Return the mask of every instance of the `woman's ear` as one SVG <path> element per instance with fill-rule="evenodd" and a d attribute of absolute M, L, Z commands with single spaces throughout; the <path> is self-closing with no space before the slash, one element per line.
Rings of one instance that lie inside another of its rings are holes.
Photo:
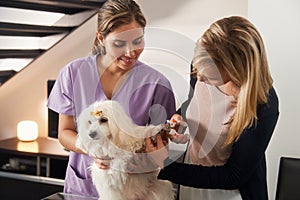
<path fill-rule="evenodd" d="M 103 36 L 98 32 L 96 32 L 96 36 L 100 44 L 103 45 Z"/>
<path fill-rule="evenodd" d="M 107 54 L 106 53 L 106 49 L 104 43 L 104 39 L 103 35 L 98 32 L 96 32 L 96 38 L 97 38 L 96 42 L 95 42 L 98 47 L 100 51 L 99 53 L 103 55 Z"/>

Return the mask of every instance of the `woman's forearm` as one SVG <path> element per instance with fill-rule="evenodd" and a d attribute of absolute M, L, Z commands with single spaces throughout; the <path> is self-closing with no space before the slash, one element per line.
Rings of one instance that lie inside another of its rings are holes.
<path fill-rule="evenodd" d="M 74 152 L 83 154 L 83 152 L 79 149 L 77 148 L 75 144 L 76 144 L 77 135 L 75 131 L 71 130 L 63 129 L 58 135 L 59 142 L 67 149 Z"/>
<path fill-rule="evenodd" d="M 74 118 L 73 116 L 61 115 L 60 113 L 59 118 L 58 137 L 60 143 L 67 149 L 74 152 L 79 153 L 83 153 L 83 151 L 82 151 L 76 147 L 77 134 L 75 125 Z"/>

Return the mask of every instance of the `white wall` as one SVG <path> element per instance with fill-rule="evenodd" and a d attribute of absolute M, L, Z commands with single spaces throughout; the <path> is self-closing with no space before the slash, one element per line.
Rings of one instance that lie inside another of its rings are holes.
<path fill-rule="evenodd" d="M 142 10 L 147 18 L 149 27 L 160 27 L 165 29 L 169 29 L 182 34 L 194 40 L 198 39 L 210 23 L 221 17 L 232 15 L 238 15 L 247 16 L 247 0 L 179 0 L 136 0 L 141 6 Z"/>
<path fill-rule="evenodd" d="M 300 53 L 299 49 L 300 43 L 300 0 L 294 0 L 276 1 L 272 0 L 248 0 L 249 4 L 249 18 L 257 27 L 260 31 L 265 42 L 271 71 L 274 79 L 274 85 L 279 96 L 280 104 L 280 114 L 279 121 L 267 152 L 269 189 L 270 199 L 274 199 L 275 195 L 279 162 L 279 156 L 289 156 L 300 157 L 300 150 L 299 146 L 300 136 L 299 126 L 300 120 L 300 108 L 299 104 L 300 100 L 299 88 L 300 82 L 299 76 L 300 72 L 300 61 L 299 57 Z"/>
<path fill-rule="evenodd" d="M 92 46 L 96 29 L 96 22 L 97 18 L 93 17 L 82 26 L 77 29 L 48 51 L 37 59 L 24 69 L 13 77 L 0 87 L 0 139 L 2 139 L 16 136 L 17 130 L 17 123 L 22 120 L 33 120 L 37 122 L 39 127 L 39 136 L 47 136 L 47 110 L 46 106 L 47 92 L 47 79 L 56 79 L 59 69 L 75 58 L 86 56 L 90 53 Z"/>

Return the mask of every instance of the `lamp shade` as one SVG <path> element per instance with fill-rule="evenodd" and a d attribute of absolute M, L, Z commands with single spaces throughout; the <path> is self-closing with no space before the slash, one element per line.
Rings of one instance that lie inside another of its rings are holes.
<path fill-rule="evenodd" d="M 27 121 L 22 121 L 18 123 L 17 128 L 17 136 L 20 141 L 33 141 L 37 139 L 38 135 L 38 126 L 36 122 L 35 121 L 25 120 Z"/>

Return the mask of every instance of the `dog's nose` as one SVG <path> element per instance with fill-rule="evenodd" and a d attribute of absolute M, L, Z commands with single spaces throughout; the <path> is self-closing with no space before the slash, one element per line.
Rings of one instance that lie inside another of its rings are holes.
<path fill-rule="evenodd" d="M 93 131 L 89 133 L 89 135 L 92 139 L 96 137 L 97 136 L 97 132 L 95 131 Z"/>

